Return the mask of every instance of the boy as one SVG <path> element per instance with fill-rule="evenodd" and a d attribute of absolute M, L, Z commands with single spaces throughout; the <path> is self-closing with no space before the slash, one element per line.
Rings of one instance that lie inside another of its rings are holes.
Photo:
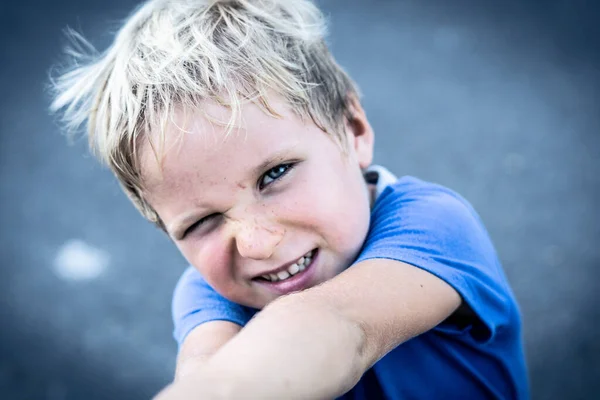
<path fill-rule="evenodd" d="M 180 348 L 175 382 L 158 396 L 162 399 L 202 398 L 311 399 L 336 398 L 528 398 L 518 309 L 485 229 L 467 201 L 448 189 L 408 177 L 397 180 L 383 168 L 371 166 L 374 136 L 353 83 L 332 58 L 323 41 L 323 23 L 319 11 L 307 0 L 154 0 L 139 8 L 122 28 L 110 49 L 96 61 L 67 73 L 56 82 L 58 94 L 52 108 L 65 108 L 65 118 L 73 128 L 87 119 L 92 149 L 110 166 L 141 213 L 167 233 L 193 267 L 185 272 L 176 288 L 173 303 L 175 332 Z"/>

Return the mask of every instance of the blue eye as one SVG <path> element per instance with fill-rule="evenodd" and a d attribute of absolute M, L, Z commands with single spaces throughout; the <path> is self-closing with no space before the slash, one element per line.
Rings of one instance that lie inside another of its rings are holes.
<path fill-rule="evenodd" d="M 259 184 L 259 188 L 262 189 L 283 176 L 292 168 L 292 164 L 281 164 L 267 171 L 261 178 Z"/>

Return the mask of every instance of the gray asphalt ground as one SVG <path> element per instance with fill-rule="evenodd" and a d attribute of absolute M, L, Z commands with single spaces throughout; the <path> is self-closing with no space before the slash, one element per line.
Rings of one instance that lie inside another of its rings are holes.
<path fill-rule="evenodd" d="M 377 135 L 376 160 L 399 175 L 413 175 L 452 187 L 472 202 L 489 229 L 522 310 L 533 399 L 600 399 L 600 311 L 598 297 L 600 274 L 600 226 L 597 208 L 600 203 L 600 32 L 598 7 L 594 1 L 365 1 L 321 1 L 332 22 L 330 41 L 334 54 L 358 82 L 364 94 L 364 104 Z M 85 139 L 68 146 L 53 118 L 46 113 L 50 97 L 43 91 L 50 67 L 62 61 L 60 49 L 66 43 L 61 31 L 67 24 L 82 31 L 101 50 L 110 42 L 114 29 L 133 7 L 132 0 L 0 2 L 0 258 L 0 399 L 146 399 L 171 380 L 176 348 L 171 336 L 170 295 L 185 262 L 165 236 L 137 215 L 110 174 L 87 155 Z M 64 252 L 87 266 L 59 263 Z"/>

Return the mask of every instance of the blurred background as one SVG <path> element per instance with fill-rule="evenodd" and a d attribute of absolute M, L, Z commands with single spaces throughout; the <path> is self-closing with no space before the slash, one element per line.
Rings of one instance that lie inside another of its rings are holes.
<path fill-rule="evenodd" d="M 413 175 L 451 187 L 471 201 L 489 229 L 521 307 L 533 399 L 587 399 L 600 397 L 600 309 L 597 295 L 600 277 L 600 224 L 597 206 L 600 202 L 600 8 L 594 0 L 501 1 L 435 0 L 377 1 L 328 0 L 319 2 L 332 21 L 330 39 L 333 53 L 363 89 L 365 107 L 376 132 L 376 161 L 399 175 Z M 68 25 L 82 32 L 100 49 L 106 48 L 119 24 L 135 6 L 134 0 L 37 0 L 26 2 L 0 1 L 0 262 L 0 399 L 142 399 L 150 397 L 171 380 L 177 348 L 171 336 L 170 301 L 173 286 L 186 265 L 166 236 L 141 218 L 121 192 L 114 178 L 88 155 L 84 138 L 69 146 L 47 110 L 50 99 L 44 88 L 51 66 L 64 61 L 60 50 L 66 42 L 62 30 Z"/>

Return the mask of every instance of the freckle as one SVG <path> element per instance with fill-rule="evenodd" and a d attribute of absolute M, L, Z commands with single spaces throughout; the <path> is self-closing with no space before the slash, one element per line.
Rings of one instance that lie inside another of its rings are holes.
<path fill-rule="evenodd" d="M 421 285 L 420 283 L 420 287 L 423 287 L 422 283 Z"/>

